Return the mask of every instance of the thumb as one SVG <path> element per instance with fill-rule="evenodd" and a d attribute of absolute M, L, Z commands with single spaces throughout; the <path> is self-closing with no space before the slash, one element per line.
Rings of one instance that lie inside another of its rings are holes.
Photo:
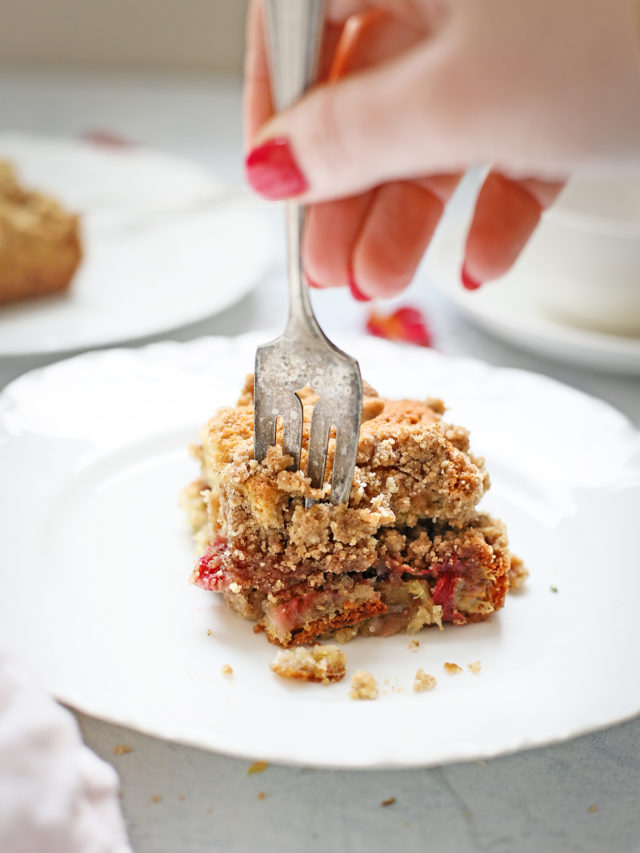
<path fill-rule="evenodd" d="M 313 202 L 359 193 L 386 181 L 409 178 L 428 172 L 446 172 L 467 167 L 460 145 L 465 136 L 447 114 L 447 100 L 442 81 L 452 77 L 443 66 L 450 64 L 438 46 L 421 46 L 401 58 L 353 75 L 334 83 L 316 87 L 288 110 L 277 115 L 259 129 L 246 162 L 247 179 L 254 189 L 267 198 L 276 199 L 296 196 L 301 202 Z"/>

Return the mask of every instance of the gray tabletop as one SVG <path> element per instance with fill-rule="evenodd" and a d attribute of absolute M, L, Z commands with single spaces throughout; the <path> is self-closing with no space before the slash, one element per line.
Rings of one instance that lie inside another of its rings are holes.
<path fill-rule="evenodd" d="M 247 775 L 250 763 L 168 743 L 77 713 L 87 745 L 117 768 L 122 781 L 124 810 L 133 847 L 139 853 L 270 850 L 287 851 L 365 851 L 400 847 L 409 853 L 431 849 L 461 853 L 468 851 L 640 851 L 640 719 L 561 744 L 486 761 L 407 771 L 336 771 L 270 766 L 262 773 Z M 241 181 L 240 87 L 238 81 L 177 74 L 46 72 L 5 69 L 0 72 L 0 98 L 3 128 L 64 135 L 103 129 L 201 161 L 233 184 Z M 541 359 L 488 337 L 456 314 L 421 275 L 406 298 L 427 310 L 441 352 L 477 357 L 493 364 L 515 366 L 544 373 L 611 402 L 640 426 L 640 380 L 595 373 Z M 282 323 L 285 306 L 283 253 L 278 255 L 273 269 L 250 295 L 222 314 L 161 337 L 186 341 L 204 334 L 232 334 Z M 337 292 L 315 296 L 320 321 L 329 332 L 362 330 L 366 309 Z M 25 371 L 56 359 L 31 357 L 0 360 L 0 388 Z M 113 753 L 121 743 L 133 748 L 125 754 Z"/>

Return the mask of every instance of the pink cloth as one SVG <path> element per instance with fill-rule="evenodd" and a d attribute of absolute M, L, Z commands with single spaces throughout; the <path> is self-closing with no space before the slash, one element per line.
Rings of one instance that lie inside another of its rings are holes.
<path fill-rule="evenodd" d="M 131 853 L 118 800 L 119 782 L 114 769 L 101 760 L 83 744 L 77 725 L 71 714 L 53 701 L 23 667 L 0 647 L 0 850 L 6 853 Z"/>

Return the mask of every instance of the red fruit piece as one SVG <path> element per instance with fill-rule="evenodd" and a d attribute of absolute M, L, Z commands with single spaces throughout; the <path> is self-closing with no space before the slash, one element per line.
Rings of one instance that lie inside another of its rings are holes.
<path fill-rule="evenodd" d="M 220 549 L 207 548 L 204 553 L 197 562 L 192 575 L 192 582 L 196 585 L 206 590 L 217 591 L 221 590 L 224 577 L 222 569 L 222 562 L 220 554 Z"/>
<path fill-rule="evenodd" d="M 384 322 L 380 322 L 379 316 L 372 312 L 366 322 L 366 331 L 371 335 L 383 338 L 387 338 L 387 331 L 386 333 Z"/>
<path fill-rule="evenodd" d="M 303 611 L 303 598 L 300 596 L 296 596 L 279 606 L 275 617 L 278 625 L 285 630 L 289 630 L 294 627 L 300 622 Z"/>
<path fill-rule="evenodd" d="M 370 334 L 390 340 L 401 341 L 427 347 L 431 346 L 432 338 L 423 314 L 417 308 L 407 306 L 399 308 L 388 316 L 375 311 L 371 312 L 366 322 L 366 329 Z"/>
<path fill-rule="evenodd" d="M 397 309 L 392 316 L 397 317 L 403 324 L 412 324 L 424 322 L 423 314 L 417 309 L 413 307 L 406 306 Z"/>
<path fill-rule="evenodd" d="M 453 570 L 449 569 L 437 574 L 437 581 L 432 591 L 433 602 L 442 606 L 442 616 L 443 620 L 452 622 L 455 624 L 463 624 L 467 621 L 465 616 L 457 610 L 456 593 L 461 580 L 460 574 Z"/>
<path fill-rule="evenodd" d="M 134 147 L 134 143 L 112 132 L 97 129 L 88 131 L 83 134 L 84 139 L 97 145 L 108 148 L 125 148 Z"/>

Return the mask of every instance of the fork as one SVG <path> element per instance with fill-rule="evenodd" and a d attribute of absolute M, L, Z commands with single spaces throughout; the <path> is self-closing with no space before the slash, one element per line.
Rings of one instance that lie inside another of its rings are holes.
<path fill-rule="evenodd" d="M 301 247 L 305 214 L 305 208 L 290 200 L 286 205 L 289 312 L 284 332 L 274 341 L 258 347 L 255 362 L 254 454 L 257 461 L 263 461 L 269 447 L 275 445 L 278 417 L 283 421 L 283 453 L 293 458 L 292 470 L 300 467 L 303 427 L 303 406 L 297 392 L 309 385 L 319 397 L 311 417 L 306 473 L 313 488 L 323 488 L 331 427 L 335 428 L 336 434 L 330 498 L 332 504 L 348 503 L 355 468 L 362 404 L 362 381 L 357 361 L 340 350 L 323 333 L 314 315 L 301 262 Z M 324 0 L 268 0 L 266 7 L 266 29 L 273 94 L 277 111 L 285 109 L 301 96 L 315 79 L 324 13 Z"/>

